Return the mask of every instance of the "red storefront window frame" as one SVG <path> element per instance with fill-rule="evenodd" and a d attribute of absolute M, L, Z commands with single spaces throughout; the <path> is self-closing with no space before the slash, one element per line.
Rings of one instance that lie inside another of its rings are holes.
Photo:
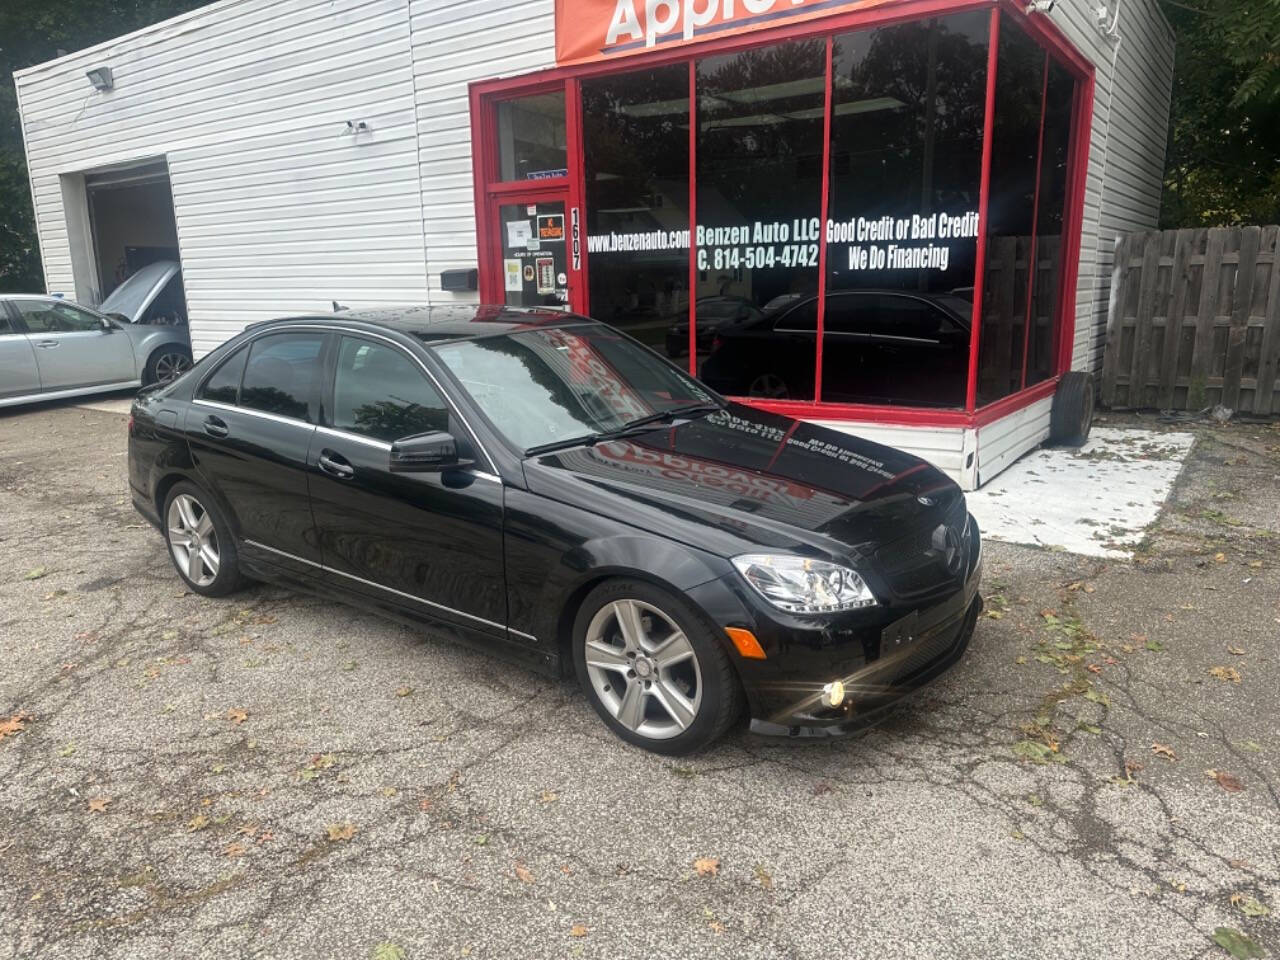
<path fill-rule="evenodd" d="M 580 81 L 585 78 L 675 63 L 688 63 L 691 119 L 689 135 L 689 214 L 691 237 L 696 229 L 696 63 L 699 59 L 794 39 L 825 36 L 827 48 L 822 189 L 814 400 L 763 401 L 755 398 L 736 398 L 762 409 L 803 419 L 868 421 L 918 426 L 980 427 L 1053 394 L 1060 376 L 1070 369 L 1075 330 L 1077 282 L 1095 79 L 1093 67 L 1046 16 L 1029 14 L 1014 0 L 904 0 L 836 14 L 823 18 L 606 61 L 552 68 L 521 76 L 474 82 L 469 87 L 481 300 L 502 302 L 501 266 L 492 262 L 493 225 L 488 214 L 494 200 L 507 194 L 567 190 L 571 207 L 578 211 L 582 226 L 580 265 L 571 282 L 570 309 L 590 313 L 586 233 L 585 186 Z M 991 10 L 979 212 L 980 221 L 974 282 L 974 307 L 966 401 L 963 409 L 821 402 L 822 348 L 824 334 L 832 88 L 831 63 L 833 36 L 851 31 L 979 9 Z M 994 108 L 1000 26 L 1006 18 L 1012 19 L 1076 79 L 1072 116 L 1072 150 L 1064 222 L 1063 269 L 1059 270 L 1053 373 L 1048 379 L 978 408 L 976 400 Z M 503 181 L 498 177 L 497 106 L 502 101 L 558 90 L 565 92 L 568 177 L 538 181 Z M 696 362 L 695 299 L 690 296 L 690 369 Z M 696 290 L 696 246 L 691 243 L 689 254 L 689 290 Z"/>

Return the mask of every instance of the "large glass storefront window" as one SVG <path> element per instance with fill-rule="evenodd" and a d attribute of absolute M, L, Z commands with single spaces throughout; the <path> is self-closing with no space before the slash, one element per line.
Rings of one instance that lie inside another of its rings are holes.
<path fill-rule="evenodd" d="M 990 13 L 974 12 L 838 36 L 834 39 L 827 284 L 821 399 L 825 401 L 963 407 L 966 398 L 973 285 L 976 257 Z"/>
<path fill-rule="evenodd" d="M 699 371 L 712 387 L 730 395 L 813 400 L 816 348 L 814 327 L 775 332 L 775 325 L 794 305 L 817 292 L 826 62 L 825 38 L 766 46 L 697 62 L 697 187 L 695 245 L 697 288 L 695 305 Z"/>
<path fill-rule="evenodd" d="M 585 81 L 581 83 L 588 248 L 588 279 L 591 313 L 674 358 L 688 353 L 689 259 L 689 65 L 683 64 Z"/>
<path fill-rule="evenodd" d="M 585 281 L 590 311 L 694 371 L 724 394 L 773 400 L 964 409 L 971 389 L 980 407 L 1050 378 L 1055 372 L 1063 302 L 1078 78 L 1008 12 L 985 8 L 831 35 L 822 35 L 566 81 L 577 88 L 583 157 L 568 157 L 561 91 L 497 102 L 499 178 L 506 181 L 565 175 L 571 185 L 581 174 L 585 277 L 572 258 L 570 295 Z M 993 114 L 987 117 L 988 64 L 995 59 Z M 979 337 L 977 383 L 968 381 L 974 337 Z M 490 201 L 506 215 L 510 188 L 505 185 Z M 991 156 L 984 209 L 983 147 Z M 998 19 L 999 45 L 992 59 L 989 38 Z"/>

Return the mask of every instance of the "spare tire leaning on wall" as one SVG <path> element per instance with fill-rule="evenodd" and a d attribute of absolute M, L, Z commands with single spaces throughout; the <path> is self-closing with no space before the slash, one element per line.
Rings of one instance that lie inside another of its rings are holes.
<path fill-rule="evenodd" d="M 1055 392 L 1052 406 L 1049 443 L 1056 446 L 1080 447 L 1085 443 L 1089 435 L 1093 417 L 1095 392 L 1092 374 L 1080 371 L 1070 371 L 1063 374 Z"/>

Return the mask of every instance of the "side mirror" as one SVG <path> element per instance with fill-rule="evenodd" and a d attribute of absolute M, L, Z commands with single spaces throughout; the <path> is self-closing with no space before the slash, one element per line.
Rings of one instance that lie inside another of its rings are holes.
<path fill-rule="evenodd" d="M 435 431 L 399 439 L 391 445 L 389 467 L 392 473 L 434 472 L 471 466 L 473 461 L 458 459 L 456 439 L 446 431 Z"/>
<path fill-rule="evenodd" d="M 111 333 L 115 332 L 115 326 L 110 320 L 105 317 L 99 318 L 101 327 L 104 333 Z"/>

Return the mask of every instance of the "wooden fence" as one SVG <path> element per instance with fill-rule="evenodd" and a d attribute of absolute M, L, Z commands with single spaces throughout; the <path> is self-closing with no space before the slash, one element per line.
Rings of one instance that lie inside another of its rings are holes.
<path fill-rule="evenodd" d="M 1280 351 L 1280 259 L 1277 255 L 1278 226 L 1179 230 L 1121 235 L 1117 240 L 1102 381 L 1102 403 L 1112 407 L 1198 410 L 1218 404 L 1246 414 L 1280 414 L 1280 391 L 1276 391 Z"/>

